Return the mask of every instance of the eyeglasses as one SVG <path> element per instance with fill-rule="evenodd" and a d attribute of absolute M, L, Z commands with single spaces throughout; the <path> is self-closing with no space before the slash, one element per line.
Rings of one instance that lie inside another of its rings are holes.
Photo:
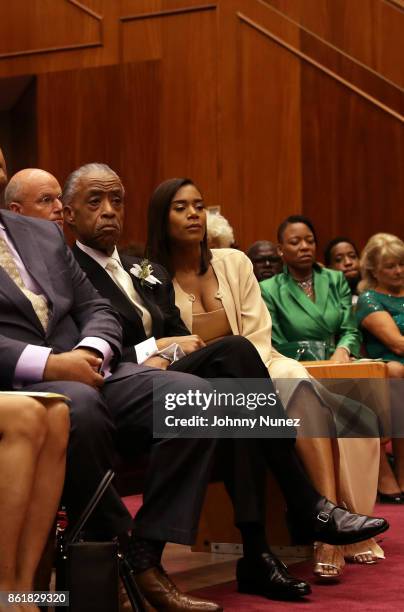
<path fill-rule="evenodd" d="M 56 202 L 57 200 L 60 204 L 61 202 L 62 195 L 60 194 L 56 196 L 46 195 L 43 196 L 36 202 L 43 205 L 50 205 Z"/>

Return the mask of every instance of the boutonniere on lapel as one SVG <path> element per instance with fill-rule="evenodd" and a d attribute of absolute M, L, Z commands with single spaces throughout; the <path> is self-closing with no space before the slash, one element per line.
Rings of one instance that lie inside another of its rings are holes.
<path fill-rule="evenodd" d="M 157 284 L 161 284 L 161 281 L 153 275 L 153 269 L 151 265 L 147 259 L 143 259 L 140 264 L 134 264 L 130 271 L 135 277 L 139 279 L 142 286 L 146 286 L 151 287 Z"/>

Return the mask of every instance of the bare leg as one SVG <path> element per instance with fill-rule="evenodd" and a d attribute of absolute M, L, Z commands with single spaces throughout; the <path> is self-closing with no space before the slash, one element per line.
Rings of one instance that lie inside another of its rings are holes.
<path fill-rule="evenodd" d="M 27 513 L 37 461 L 46 433 L 46 410 L 41 404 L 32 398 L 17 396 L 4 396 L 0 401 L 0 429 L 1 433 L 0 452 L 0 514 L 1 518 L 0 541 L 0 590 L 5 591 L 16 590 L 16 572 L 19 538 Z M 23 608 L 17 605 L 4 607 L 5 611 L 22 612 Z M 0 610 L 3 611 L 3 606 L 0 605 Z"/>
<path fill-rule="evenodd" d="M 400 493 L 400 486 L 392 470 L 387 458 L 385 447 L 381 445 L 380 454 L 380 465 L 379 470 L 378 489 L 381 493 L 390 494 Z"/>
<path fill-rule="evenodd" d="M 22 529 L 18 553 L 16 582 L 17 580 L 17 590 L 26 591 L 32 590 L 34 575 L 58 508 L 64 480 L 66 452 L 69 428 L 68 408 L 63 401 L 45 401 L 48 431 L 38 459 L 34 483 L 31 492 L 30 506 Z"/>
<path fill-rule="evenodd" d="M 335 457 L 338 450 L 335 439 L 311 437 L 303 438 L 298 437 L 296 441 L 296 450 L 312 483 L 319 493 L 337 504 L 338 493 L 335 469 Z M 327 423 L 332 427 L 329 411 L 320 401 L 317 395 L 307 384 L 297 389 L 288 405 L 288 416 L 293 418 L 300 417 L 303 423 L 307 419 L 318 424 L 322 423 L 324 428 Z M 317 542 L 315 548 L 315 560 L 314 573 L 325 580 L 335 578 L 340 575 L 345 564 L 343 555 L 339 547 Z"/>
<path fill-rule="evenodd" d="M 404 491 L 404 438 L 396 438 L 392 439 L 392 443 L 393 453 L 395 461 L 395 472 L 398 485 L 400 491 Z"/>
<path fill-rule="evenodd" d="M 404 491 L 404 439 L 400 438 L 392 439 L 393 454 L 395 461 L 395 475 L 393 474 L 384 452 L 384 462 L 380 467 L 379 489 L 381 492 L 388 493 L 396 493 L 400 491 Z M 392 361 L 387 364 L 388 372 L 388 376 L 391 378 L 404 378 L 404 365 L 398 362 Z"/>
<path fill-rule="evenodd" d="M 46 433 L 46 409 L 32 398 L 7 396 L 2 399 L 0 405 L 0 419 L 2 435 L 0 446 L 0 513 L 2 525 L 0 532 L 0 590 L 14 590 L 16 586 L 15 578 L 19 537 L 22 529 L 30 499 L 37 461 Z"/>

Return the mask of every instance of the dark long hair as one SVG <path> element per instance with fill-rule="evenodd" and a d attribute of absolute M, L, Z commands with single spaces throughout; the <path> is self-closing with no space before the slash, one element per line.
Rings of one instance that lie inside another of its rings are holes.
<path fill-rule="evenodd" d="M 172 267 L 171 256 L 171 248 L 168 230 L 168 217 L 171 203 L 175 195 L 182 186 L 189 185 L 194 185 L 193 181 L 187 178 L 173 178 L 162 182 L 156 189 L 152 195 L 149 203 L 148 212 L 148 228 L 147 233 L 146 256 L 151 260 L 164 266 L 168 271 L 172 277 L 176 274 Z M 206 230 L 205 234 L 200 244 L 201 248 L 200 274 L 204 274 L 207 271 L 209 262 L 211 258 L 211 253 L 208 247 Z"/>

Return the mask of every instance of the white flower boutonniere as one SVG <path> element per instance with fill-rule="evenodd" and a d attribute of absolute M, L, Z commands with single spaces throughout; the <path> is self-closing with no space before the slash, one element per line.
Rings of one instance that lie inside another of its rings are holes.
<path fill-rule="evenodd" d="M 153 275 L 153 269 L 148 260 L 144 258 L 140 264 L 134 264 L 130 271 L 135 277 L 139 279 L 142 286 L 145 285 L 151 287 L 157 284 L 161 284 L 161 281 Z"/>

